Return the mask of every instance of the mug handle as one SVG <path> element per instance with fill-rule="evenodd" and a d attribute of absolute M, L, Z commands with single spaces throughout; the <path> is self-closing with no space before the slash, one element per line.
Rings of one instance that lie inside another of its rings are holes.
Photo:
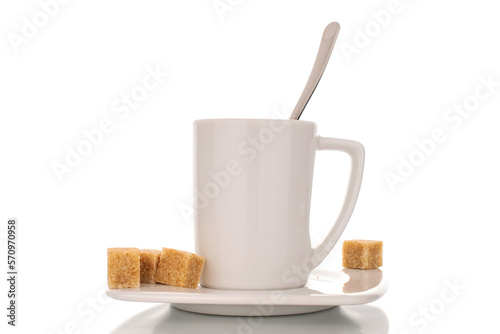
<path fill-rule="evenodd" d="M 328 150 L 341 151 L 347 153 L 352 160 L 350 178 L 344 203 L 340 213 L 334 225 L 325 239 L 320 245 L 312 250 L 312 263 L 314 267 L 312 269 L 318 266 L 332 250 L 343 232 L 354 210 L 360 189 L 362 180 L 365 156 L 365 151 L 363 145 L 359 142 L 348 140 L 322 137 L 318 136 L 318 150 Z"/>

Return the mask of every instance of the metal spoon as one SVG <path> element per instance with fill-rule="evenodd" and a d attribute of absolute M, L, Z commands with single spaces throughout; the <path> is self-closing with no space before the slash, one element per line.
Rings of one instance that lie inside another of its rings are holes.
<path fill-rule="evenodd" d="M 321 42 L 315 62 L 309 78 L 305 87 L 291 115 L 290 119 L 297 120 L 299 119 L 311 96 L 314 92 L 320 80 L 327 65 L 341 26 L 336 22 L 331 22 L 324 30 Z"/>

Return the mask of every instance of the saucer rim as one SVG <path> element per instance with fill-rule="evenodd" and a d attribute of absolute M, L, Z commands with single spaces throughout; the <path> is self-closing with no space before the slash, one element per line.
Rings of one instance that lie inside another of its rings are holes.
<path fill-rule="evenodd" d="M 382 279 L 378 285 L 368 290 L 353 293 L 329 294 L 289 294 L 280 302 L 273 302 L 270 298 L 271 294 L 285 291 L 289 293 L 292 292 L 307 289 L 308 283 L 303 287 L 294 289 L 258 290 L 222 290 L 199 287 L 196 292 L 192 289 L 172 287 L 179 291 L 144 291 L 139 288 L 125 289 L 110 289 L 106 290 L 106 296 L 117 300 L 128 301 L 178 304 L 209 305 L 256 305 L 255 300 L 265 302 L 256 304 L 261 305 L 306 306 L 323 306 L 356 305 L 370 303 L 382 297 L 386 292 L 388 288 L 388 284 L 387 279 L 382 270 Z M 337 271 L 320 269 L 313 272 L 310 277 L 314 276 L 319 272 L 335 274 L 340 273 Z M 145 283 L 141 283 L 141 287 L 145 287 Z M 221 295 L 216 293 L 221 291 Z"/>

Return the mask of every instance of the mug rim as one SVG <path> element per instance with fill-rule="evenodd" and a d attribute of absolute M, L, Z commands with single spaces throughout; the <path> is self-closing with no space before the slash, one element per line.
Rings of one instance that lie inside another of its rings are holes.
<path fill-rule="evenodd" d="M 193 124 L 213 122 L 251 122 L 274 121 L 281 121 L 288 122 L 294 124 L 302 124 L 307 125 L 305 124 L 317 126 L 316 125 L 316 123 L 311 121 L 297 120 L 290 119 L 260 118 L 220 118 L 209 118 L 205 119 L 199 119 L 194 121 Z"/>

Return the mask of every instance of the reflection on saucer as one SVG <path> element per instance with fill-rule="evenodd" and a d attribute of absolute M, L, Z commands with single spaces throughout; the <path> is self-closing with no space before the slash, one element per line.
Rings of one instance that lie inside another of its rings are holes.
<path fill-rule="evenodd" d="M 116 328 L 111 334 L 128 334 L 145 333 L 156 334 L 181 333 L 192 334 L 201 333 L 205 334 L 212 333 L 271 333 L 275 334 L 284 333 L 288 334 L 319 333 L 358 334 L 387 334 L 389 329 L 388 319 L 384 311 L 377 307 L 368 305 L 348 306 L 341 306 L 319 312 L 301 315 L 289 316 L 261 317 L 241 317 L 208 315 L 192 313 L 176 309 L 168 304 L 163 304 L 151 308 L 131 318 Z"/>
<path fill-rule="evenodd" d="M 363 269 L 352 269 L 344 268 L 343 272 L 349 276 L 349 282 L 344 283 L 343 290 L 344 293 L 355 293 L 369 290 L 379 285 L 382 280 L 382 271 L 379 269 L 361 270 Z"/>

